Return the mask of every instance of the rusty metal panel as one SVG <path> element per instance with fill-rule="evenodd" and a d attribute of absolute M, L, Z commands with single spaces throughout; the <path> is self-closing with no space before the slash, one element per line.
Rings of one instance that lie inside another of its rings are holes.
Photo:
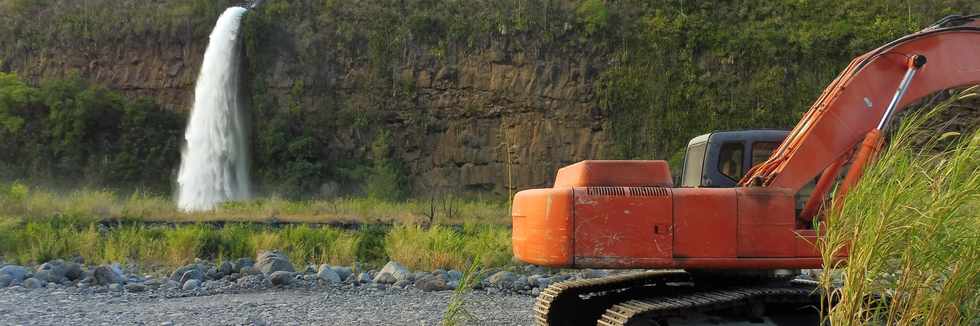
<path fill-rule="evenodd" d="M 674 210 L 674 256 L 684 258 L 709 258 L 736 257 L 737 202 L 735 190 L 731 188 L 678 188 L 672 189 Z"/>
<path fill-rule="evenodd" d="M 586 160 L 561 168 L 556 178 L 554 188 L 571 187 L 599 187 L 620 186 L 645 188 L 650 187 L 671 187 L 673 183 L 667 162 L 660 160 Z"/>
<path fill-rule="evenodd" d="M 602 265 L 608 268 L 629 268 L 636 259 L 646 259 L 655 258 L 668 259 L 672 257 L 672 206 L 669 188 L 649 189 L 635 189 L 631 187 L 576 187 L 574 191 L 574 226 L 574 247 L 576 267 L 580 259 L 584 261 L 603 261 Z"/>
<path fill-rule="evenodd" d="M 739 257 L 796 257 L 796 245 L 797 237 L 795 227 L 795 200 L 792 193 L 778 189 L 766 188 L 736 188 L 738 196 L 738 247 L 737 252 Z"/>

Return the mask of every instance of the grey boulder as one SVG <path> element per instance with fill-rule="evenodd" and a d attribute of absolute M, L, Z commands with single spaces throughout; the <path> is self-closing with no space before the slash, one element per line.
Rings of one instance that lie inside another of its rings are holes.
<path fill-rule="evenodd" d="M 374 281 L 378 282 L 378 277 L 386 273 L 390 274 L 395 280 L 391 282 L 385 284 L 390 284 L 400 280 L 411 280 L 413 274 L 409 270 L 398 263 L 394 261 L 389 261 L 379 272 L 377 276 Z"/>
<path fill-rule="evenodd" d="M 516 275 L 510 272 L 506 271 L 500 271 L 490 276 L 487 280 L 490 285 L 499 289 L 512 289 L 513 285 L 517 279 Z"/>
<path fill-rule="evenodd" d="M 128 292 L 142 292 L 146 291 L 147 287 L 145 284 L 141 283 L 129 283 L 125 285 L 125 290 Z"/>
<path fill-rule="evenodd" d="M 455 270 L 451 270 L 447 272 L 448 279 L 451 281 L 457 281 L 461 280 L 463 275 L 462 272 Z"/>
<path fill-rule="evenodd" d="M 8 265 L 6 266 L 0 267 L 0 274 L 5 274 L 11 276 L 12 283 L 17 284 L 21 282 L 28 277 L 31 273 L 30 269 L 22 266 L 12 265 Z"/>
<path fill-rule="evenodd" d="M 340 278 L 340 279 L 345 280 L 353 274 L 352 268 L 351 267 L 343 266 L 331 266 L 332 269 L 337 273 Z"/>
<path fill-rule="evenodd" d="M 453 287 L 449 287 L 447 279 L 440 273 L 432 273 L 434 274 L 427 275 L 415 281 L 415 287 L 422 290 L 427 292 L 436 291 L 440 291 L 449 290 Z"/>
<path fill-rule="evenodd" d="M 370 283 L 372 280 L 369 273 L 365 272 L 361 272 L 357 277 L 356 279 L 357 283 Z"/>
<path fill-rule="evenodd" d="M 290 262 L 287 256 L 278 251 L 272 250 L 274 251 L 263 251 L 258 254 L 254 267 L 264 274 L 269 275 L 279 271 L 290 272 L 295 272 L 294 268 Z"/>
<path fill-rule="evenodd" d="M 268 277 L 272 285 L 281 286 L 289 285 L 294 280 L 293 272 L 285 271 L 275 271 Z"/>
<path fill-rule="evenodd" d="M 383 284 L 393 284 L 399 281 L 395 276 L 388 272 L 380 272 L 374 279 L 375 284 L 376 283 Z"/>
<path fill-rule="evenodd" d="M 178 282 L 182 284 L 187 280 L 192 278 L 194 279 L 203 280 L 205 275 L 205 271 L 204 267 L 198 264 L 191 264 L 180 267 L 170 274 L 170 279 Z"/>
<path fill-rule="evenodd" d="M 233 269 L 236 271 L 241 273 L 241 270 L 248 267 L 249 268 L 254 266 L 255 262 L 250 258 L 239 258 L 234 261 L 233 265 Z"/>
<path fill-rule="evenodd" d="M 92 275 L 94 280 L 94 284 L 99 285 L 120 284 L 125 282 L 125 278 L 120 268 L 116 265 L 101 265 L 93 270 Z"/>
<path fill-rule="evenodd" d="M 190 291 L 198 289 L 200 287 L 201 281 L 197 279 L 191 279 L 184 283 L 183 282 L 182 289 L 185 291 Z"/>
<path fill-rule="evenodd" d="M 31 289 L 36 289 L 45 287 L 47 284 L 47 282 L 32 277 L 24 280 L 23 283 L 24 288 Z"/>
<path fill-rule="evenodd" d="M 36 272 L 34 277 L 49 282 L 61 283 L 63 281 L 68 279 L 66 276 L 68 267 L 64 261 L 59 259 L 60 260 L 53 260 L 40 265 L 36 268 Z"/>
<path fill-rule="evenodd" d="M 317 277 L 321 282 L 328 283 L 341 283 L 342 278 L 333 268 L 328 265 L 324 264 L 319 266 L 319 269 L 317 273 Z"/>

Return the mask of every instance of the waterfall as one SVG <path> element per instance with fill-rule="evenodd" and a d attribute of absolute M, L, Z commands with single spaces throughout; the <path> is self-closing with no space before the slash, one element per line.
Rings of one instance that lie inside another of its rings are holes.
<path fill-rule="evenodd" d="M 244 112 L 240 97 L 240 43 L 238 39 L 241 21 L 246 9 L 241 7 L 230 7 L 220 16 L 211 34 L 196 85 L 192 110 L 185 134 L 185 143 L 178 177 L 177 204 L 182 211 L 204 211 L 213 209 L 220 202 L 248 199 L 251 195 L 250 191 L 247 134 Z"/>

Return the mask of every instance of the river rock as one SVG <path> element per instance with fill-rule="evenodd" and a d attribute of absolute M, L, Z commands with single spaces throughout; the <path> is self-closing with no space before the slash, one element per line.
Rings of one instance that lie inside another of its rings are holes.
<path fill-rule="evenodd" d="M 178 283 L 185 284 L 189 280 L 195 279 L 193 280 L 203 281 L 205 278 L 204 274 L 198 269 L 190 269 L 185 271 L 178 280 Z"/>
<path fill-rule="evenodd" d="M 585 279 L 600 278 L 608 276 L 608 272 L 601 270 L 586 269 L 580 272 L 579 275 L 580 278 Z"/>
<path fill-rule="evenodd" d="M 176 269 L 170 275 L 170 279 L 178 282 L 182 284 L 188 279 L 192 278 L 200 280 L 203 280 L 205 275 L 205 271 L 204 267 L 198 264 L 189 264 Z"/>
<path fill-rule="evenodd" d="M 60 283 L 68 280 L 62 275 L 60 276 L 49 270 L 43 270 L 35 273 L 32 277 L 49 283 Z"/>
<path fill-rule="evenodd" d="M 376 283 L 383 284 L 393 284 L 399 281 L 398 279 L 394 277 L 391 273 L 387 272 L 380 272 L 374 279 L 375 284 Z"/>
<path fill-rule="evenodd" d="M 264 274 L 269 275 L 275 272 L 282 271 L 291 273 L 295 271 L 287 256 L 278 251 L 272 250 L 274 251 L 264 251 L 259 253 L 256 260 L 255 267 Z"/>
<path fill-rule="evenodd" d="M 263 274 L 260 273 L 256 274 L 246 275 L 236 280 L 237 286 L 243 289 L 257 289 L 266 287 L 271 285 L 271 282 Z"/>
<path fill-rule="evenodd" d="M 219 275 L 223 277 L 231 274 L 237 271 L 235 268 L 235 264 L 229 261 L 224 261 L 217 267 L 217 271 Z"/>
<path fill-rule="evenodd" d="M 529 287 L 528 278 L 523 276 L 519 276 L 514 282 L 512 286 L 513 290 L 524 290 L 528 288 Z"/>
<path fill-rule="evenodd" d="M 353 273 L 351 267 L 343 266 L 331 266 L 332 269 L 337 273 L 341 280 L 346 280 Z"/>
<path fill-rule="evenodd" d="M 125 285 L 125 290 L 128 292 L 133 292 L 135 293 L 142 292 L 146 291 L 147 287 L 144 283 L 129 283 Z"/>
<path fill-rule="evenodd" d="M 37 267 L 37 272 L 34 277 L 49 282 L 53 282 L 60 283 L 68 279 L 67 274 L 68 268 L 63 260 L 58 259 L 47 262 Z"/>
<path fill-rule="evenodd" d="M 235 271 L 241 272 L 242 269 L 248 267 L 253 267 L 255 263 L 251 258 L 239 258 L 234 261 L 233 266 Z"/>
<path fill-rule="evenodd" d="M 28 277 L 31 273 L 30 269 L 22 266 L 12 265 L 8 265 L 6 266 L 0 267 L 0 273 L 10 275 L 12 284 L 18 284 Z"/>
<path fill-rule="evenodd" d="M 101 265 L 93 270 L 92 274 L 94 282 L 93 283 L 97 285 L 101 285 L 118 284 L 125 282 L 125 278 L 120 268 L 116 265 Z"/>
<path fill-rule="evenodd" d="M 458 281 L 462 279 L 463 273 L 459 271 L 455 270 L 451 270 L 447 272 L 448 279 L 451 281 Z"/>
<path fill-rule="evenodd" d="M 200 286 L 201 281 L 197 279 L 188 279 L 182 286 L 182 290 L 186 291 L 190 291 L 198 289 Z"/>
<path fill-rule="evenodd" d="M 325 283 L 332 284 L 341 283 L 342 278 L 333 268 L 328 265 L 324 264 L 320 266 L 316 276 L 320 281 Z"/>
<path fill-rule="evenodd" d="M 65 262 L 65 276 L 68 280 L 72 281 L 76 281 L 82 279 L 85 275 L 84 271 L 81 264 L 74 262 Z"/>
<path fill-rule="evenodd" d="M 357 277 L 356 279 L 357 283 L 369 283 L 373 280 L 372 279 L 369 273 L 365 272 L 361 272 Z"/>
<path fill-rule="evenodd" d="M 412 282 L 405 280 L 400 280 L 402 281 L 398 281 L 391 285 L 394 287 L 403 289 L 408 287 L 409 286 L 413 285 L 413 282 Z"/>
<path fill-rule="evenodd" d="M 400 280 L 411 280 L 412 274 L 409 270 L 398 263 L 394 261 L 389 261 L 381 270 L 378 274 L 378 277 L 385 273 L 389 273 L 395 279 L 389 283 L 383 283 L 386 284 L 390 284 Z M 377 276 L 374 282 L 378 282 Z"/>
<path fill-rule="evenodd" d="M 10 285 L 12 281 L 12 277 L 10 275 L 6 274 L 0 274 L 0 288 L 2 288 L 6 287 Z"/>
<path fill-rule="evenodd" d="M 124 288 L 123 285 L 122 285 L 118 283 L 113 283 L 108 286 L 108 290 L 112 292 L 122 292 Z"/>
<path fill-rule="evenodd" d="M 30 277 L 32 278 L 28 278 L 23 281 L 23 287 L 29 289 L 36 289 L 45 287 L 47 284 L 47 282 L 36 278 Z"/>
<path fill-rule="evenodd" d="M 243 267 L 240 271 L 240 274 L 243 276 L 260 274 L 264 275 L 264 274 L 253 266 L 245 266 L 247 267 Z"/>
<path fill-rule="evenodd" d="M 415 281 L 415 287 L 422 290 L 427 292 L 436 291 L 441 291 L 453 289 L 447 285 L 447 279 L 442 274 L 434 273 L 433 274 L 427 275 Z"/>
<path fill-rule="evenodd" d="M 554 281 L 552 278 L 546 277 L 542 275 L 538 275 L 537 277 L 530 277 L 528 282 L 532 285 L 530 286 L 541 288 L 543 289 L 549 287 Z"/>
<path fill-rule="evenodd" d="M 511 289 L 514 283 L 517 279 L 517 276 L 511 272 L 507 271 L 500 271 L 490 276 L 487 280 L 490 285 L 499 289 Z"/>
<path fill-rule="evenodd" d="M 269 279 L 272 285 L 281 286 L 289 285 L 294 280 L 293 272 L 285 271 L 276 271 L 271 273 Z"/>

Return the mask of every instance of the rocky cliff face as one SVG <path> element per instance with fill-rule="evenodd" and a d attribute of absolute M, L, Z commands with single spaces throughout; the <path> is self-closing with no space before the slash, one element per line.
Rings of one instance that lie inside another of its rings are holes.
<path fill-rule="evenodd" d="M 284 110 L 287 102 L 297 102 L 304 111 L 332 110 L 360 112 L 377 111 L 380 118 L 366 126 L 342 125 L 332 130 L 320 130 L 329 140 L 326 148 L 318 149 L 323 160 L 371 159 L 371 143 L 376 130 L 389 130 L 393 137 L 393 157 L 401 161 L 417 193 L 469 190 L 508 193 L 508 186 L 517 189 L 550 185 L 558 168 L 580 160 L 602 158 L 605 145 L 610 141 L 604 131 L 605 117 L 598 107 L 593 85 L 602 66 L 603 54 L 579 55 L 575 53 L 540 55 L 506 48 L 515 39 L 506 37 L 485 40 L 486 46 L 461 51 L 450 58 L 433 55 L 429 48 L 410 40 L 402 44 L 403 53 L 383 69 L 387 78 L 376 78 L 378 67 L 358 57 L 365 54 L 365 42 L 351 41 L 353 49 L 334 49 L 329 45 L 339 43 L 331 32 L 320 36 L 301 35 L 305 22 L 289 22 L 292 27 L 275 31 L 275 40 L 265 42 L 261 51 L 261 72 L 250 72 L 250 79 L 263 81 L 251 87 L 262 87 L 272 103 Z M 25 47 L 4 53 L 3 68 L 36 82 L 73 73 L 133 96 L 150 96 L 171 110 L 190 110 L 195 80 L 207 42 L 207 35 L 187 29 L 167 33 L 155 31 L 114 40 L 98 40 L 57 44 L 42 48 Z M 311 52 L 324 53 L 313 63 L 302 57 Z M 404 86 L 412 89 L 407 95 L 388 95 Z M 250 58 L 253 68 L 259 58 Z M 325 102 L 341 104 L 329 106 Z"/>
<path fill-rule="evenodd" d="M 856 54 L 906 32 L 908 14 L 886 15 L 889 22 L 854 31 L 882 8 L 840 7 L 833 3 L 804 3 L 801 8 L 762 2 L 751 6 L 687 2 L 653 5 L 641 2 L 575 1 L 302 1 L 267 1 L 259 11 L 250 13 L 245 21 L 246 82 L 254 117 L 257 171 L 266 182 L 325 183 L 342 179 L 347 165 L 369 165 L 380 158 L 372 146 L 381 130 L 391 133 L 390 151 L 383 154 L 398 161 L 417 194 L 470 190 L 498 192 L 551 185 L 557 168 L 583 159 L 604 159 L 619 155 L 663 159 L 676 152 L 690 136 L 711 130 L 762 127 L 789 128 L 823 86 Z M 74 73 L 134 96 L 151 96 L 171 110 L 189 111 L 194 83 L 214 20 L 231 1 L 176 0 L 156 1 L 53 0 L 43 3 L 0 0 L 0 29 L 0 70 L 13 71 L 35 82 Z M 792 31 L 785 30 L 784 21 L 814 20 Z M 798 14 L 832 8 L 834 13 L 816 18 Z M 935 21 L 940 12 L 916 15 L 923 22 Z M 615 90 L 600 94 L 600 79 Z M 612 146 L 629 147 L 627 155 Z M 825 44 L 848 45 L 840 49 Z"/>

